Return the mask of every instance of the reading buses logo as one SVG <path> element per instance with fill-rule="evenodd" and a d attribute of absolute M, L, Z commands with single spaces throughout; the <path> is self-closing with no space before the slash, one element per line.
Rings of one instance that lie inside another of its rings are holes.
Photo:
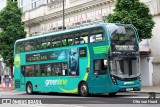
<path fill-rule="evenodd" d="M 20 65 L 20 56 L 18 55 L 16 55 L 14 61 L 14 65 L 17 67 L 21 66 Z"/>
<path fill-rule="evenodd" d="M 124 82 L 124 85 L 134 84 L 134 81 L 129 81 L 131 82 Z"/>
<path fill-rule="evenodd" d="M 63 79 L 59 79 L 61 78 L 54 80 L 45 80 L 45 84 L 46 86 L 53 85 L 66 85 L 68 81 L 69 80 Z"/>

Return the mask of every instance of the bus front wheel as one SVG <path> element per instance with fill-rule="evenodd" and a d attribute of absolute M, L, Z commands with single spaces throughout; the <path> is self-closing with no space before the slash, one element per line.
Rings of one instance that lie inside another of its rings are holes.
<path fill-rule="evenodd" d="M 28 94 L 32 94 L 33 92 L 33 88 L 31 83 L 29 81 L 26 86 L 26 93 Z"/>
<path fill-rule="evenodd" d="M 83 82 L 82 82 L 79 87 L 79 94 L 84 97 L 85 97 L 89 95 L 89 89 L 87 83 Z"/>
<path fill-rule="evenodd" d="M 108 93 L 110 97 L 111 96 L 115 96 L 117 92 L 111 92 L 113 93 Z"/>

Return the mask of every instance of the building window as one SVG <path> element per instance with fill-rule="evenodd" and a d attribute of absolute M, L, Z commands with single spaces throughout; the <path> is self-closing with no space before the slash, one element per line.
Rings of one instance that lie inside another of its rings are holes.
<path fill-rule="evenodd" d="M 9 0 L 12 2 L 18 1 L 16 0 Z"/>
<path fill-rule="evenodd" d="M 58 8 L 63 6 L 63 0 L 52 0 L 48 1 L 50 0 L 47 1 L 48 3 L 51 2 L 53 6 L 53 8 Z M 64 0 L 64 6 L 66 2 L 66 1 L 67 0 Z"/>
<path fill-rule="evenodd" d="M 23 5 L 23 0 L 19 0 L 18 3 L 19 7 L 22 7 Z"/>
<path fill-rule="evenodd" d="M 32 9 L 35 8 L 36 8 L 37 4 L 35 0 L 32 0 Z"/>
<path fill-rule="evenodd" d="M 23 0 L 20 0 L 20 4 L 21 2 L 20 6 L 23 6 Z"/>
<path fill-rule="evenodd" d="M 157 8 L 159 14 L 160 12 L 160 0 L 157 0 Z"/>
<path fill-rule="evenodd" d="M 46 3 L 48 3 L 54 0 L 46 0 Z"/>

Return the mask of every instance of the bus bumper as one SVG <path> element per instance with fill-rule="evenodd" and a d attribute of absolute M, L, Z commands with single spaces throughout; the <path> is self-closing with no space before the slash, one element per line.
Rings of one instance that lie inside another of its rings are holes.
<path fill-rule="evenodd" d="M 141 89 L 141 82 L 138 80 L 128 81 L 116 80 L 116 84 L 113 84 L 112 88 L 111 88 L 110 92 L 120 92 L 133 91 L 140 91 Z"/>
<path fill-rule="evenodd" d="M 119 86 L 119 88 L 118 92 L 122 92 L 131 91 L 140 91 L 141 89 L 141 84 L 135 84 L 137 85 L 127 86 Z"/>
<path fill-rule="evenodd" d="M 118 92 L 132 91 L 140 91 L 141 89 L 141 82 L 137 79 L 138 80 L 129 81 L 125 81 L 117 80 Z"/>

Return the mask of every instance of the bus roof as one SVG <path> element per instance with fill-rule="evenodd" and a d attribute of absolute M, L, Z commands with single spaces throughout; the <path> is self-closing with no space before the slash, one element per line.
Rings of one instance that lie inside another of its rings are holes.
<path fill-rule="evenodd" d="M 62 31 L 50 33 L 38 35 L 39 36 L 30 37 L 17 40 L 16 41 L 15 43 L 22 41 L 25 41 L 34 39 L 38 38 L 45 37 L 53 35 L 53 36 L 59 34 L 63 34 L 76 31 L 87 29 L 97 27 L 105 27 L 106 24 L 115 24 L 124 25 L 128 25 L 130 24 L 126 24 L 112 23 L 101 23 L 94 25 L 90 25 L 78 28 L 73 29 L 69 29 Z"/>
<path fill-rule="evenodd" d="M 50 33 L 40 35 L 32 37 L 25 38 L 17 40 L 15 41 L 18 42 L 27 40 L 36 39 L 37 38 L 51 36 L 52 35 L 63 34 L 76 31 L 82 30 L 90 28 L 92 28 L 100 26 L 104 26 L 106 24 L 104 23 L 99 23 L 101 24 L 91 25 L 82 27 L 73 29 L 69 29 L 62 31 Z"/>

